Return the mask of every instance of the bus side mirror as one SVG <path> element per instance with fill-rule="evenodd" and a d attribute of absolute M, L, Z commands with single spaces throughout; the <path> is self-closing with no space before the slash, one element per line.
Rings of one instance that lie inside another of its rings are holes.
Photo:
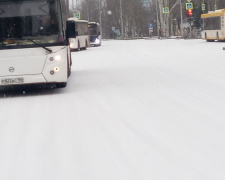
<path fill-rule="evenodd" d="M 100 31 L 99 33 L 98 31 L 98 35 L 101 35 Z"/>
<path fill-rule="evenodd" d="M 76 37 L 75 28 L 75 22 L 73 21 L 66 21 L 66 37 L 67 39 L 71 38 L 75 38 Z"/>

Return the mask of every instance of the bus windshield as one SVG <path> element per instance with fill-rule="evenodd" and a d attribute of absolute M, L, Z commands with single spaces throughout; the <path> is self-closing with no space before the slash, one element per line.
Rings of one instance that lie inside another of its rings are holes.
<path fill-rule="evenodd" d="M 97 29 L 95 28 L 89 28 L 89 32 L 91 36 L 96 35 L 97 35 Z"/>
<path fill-rule="evenodd" d="M 0 0 L 0 48 L 4 46 L 30 46 L 40 44 L 42 45 L 47 44 L 59 43 L 62 39 L 62 26 L 60 26 L 61 22 L 60 11 L 60 5 L 58 0 L 41 0 L 37 1 L 31 0 L 14 0 L 6 1 Z"/>
<path fill-rule="evenodd" d="M 204 20 L 204 24 L 203 22 L 204 26 L 203 29 L 206 30 L 220 30 L 221 28 L 221 18 L 219 15 L 218 17 L 214 17 L 206 18 L 202 19 Z"/>
<path fill-rule="evenodd" d="M 91 36 L 95 36 L 98 35 L 97 28 L 97 24 L 88 24 L 89 32 L 89 33 Z"/>

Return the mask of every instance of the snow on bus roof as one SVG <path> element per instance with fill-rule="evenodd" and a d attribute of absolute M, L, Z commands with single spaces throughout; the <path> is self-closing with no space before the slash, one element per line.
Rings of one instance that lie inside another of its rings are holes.
<path fill-rule="evenodd" d="M 100 23 L 94 22 L 88 22 L 88 24 L 98 24 Z"/>
<path fill-rule="evenodd" d="M 77 18 L 72 17 L 67 20 L 71 21 L 84 22 L 89 22 L 86 20 L 80 20 Z"/>
<path fill-rule="evenodd" d="M 212 17 L 221 16 L 225 15 L 225 9 L 219 9 L 221 10 L 209 11 L 208 13 L 204 14 L 201 15 L 201 18 L 207 18 Z"/>

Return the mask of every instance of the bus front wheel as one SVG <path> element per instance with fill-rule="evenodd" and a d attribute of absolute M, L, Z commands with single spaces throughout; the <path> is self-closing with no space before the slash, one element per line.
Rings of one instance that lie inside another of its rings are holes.
<path fill-rule="evenodd" d="M 68 59 L 67 68 L 67 77 L 70 77 L 71 73 L 71 67 Z"/>
<path fill-rule="evenodd" d="M 61 83 L 57 83 L 56 86 L 58 88 L 65 88 L 67 86 L 67 82 L 63 82 Z"/>

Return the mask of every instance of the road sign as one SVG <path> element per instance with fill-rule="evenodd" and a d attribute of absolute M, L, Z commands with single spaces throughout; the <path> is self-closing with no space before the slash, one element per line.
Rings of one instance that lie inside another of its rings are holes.
<path fill-rule="evenodd" d="M 165 14 L 169 13 L 169 7 L 164 7 L 163 10 L 164 15 Z"/>
<path fill-rule="evenodd" d="M 80 19 L 80 13 L 75 13 L 74 16 L 75 18 Z"/>
<path fill-rule="evenodd" d="M 186 10 L 191 9 L 193 9 L 193 3 L 186 3 Z"/>
<path fill-rule="evenodd" d="M 149 24 L 149 28 L 153 28 L 153 24 Z"/>
<path fill-rule="evenodd" d="M 205 11 L 205 4 L 202 4 L 202 11 Z"/>

